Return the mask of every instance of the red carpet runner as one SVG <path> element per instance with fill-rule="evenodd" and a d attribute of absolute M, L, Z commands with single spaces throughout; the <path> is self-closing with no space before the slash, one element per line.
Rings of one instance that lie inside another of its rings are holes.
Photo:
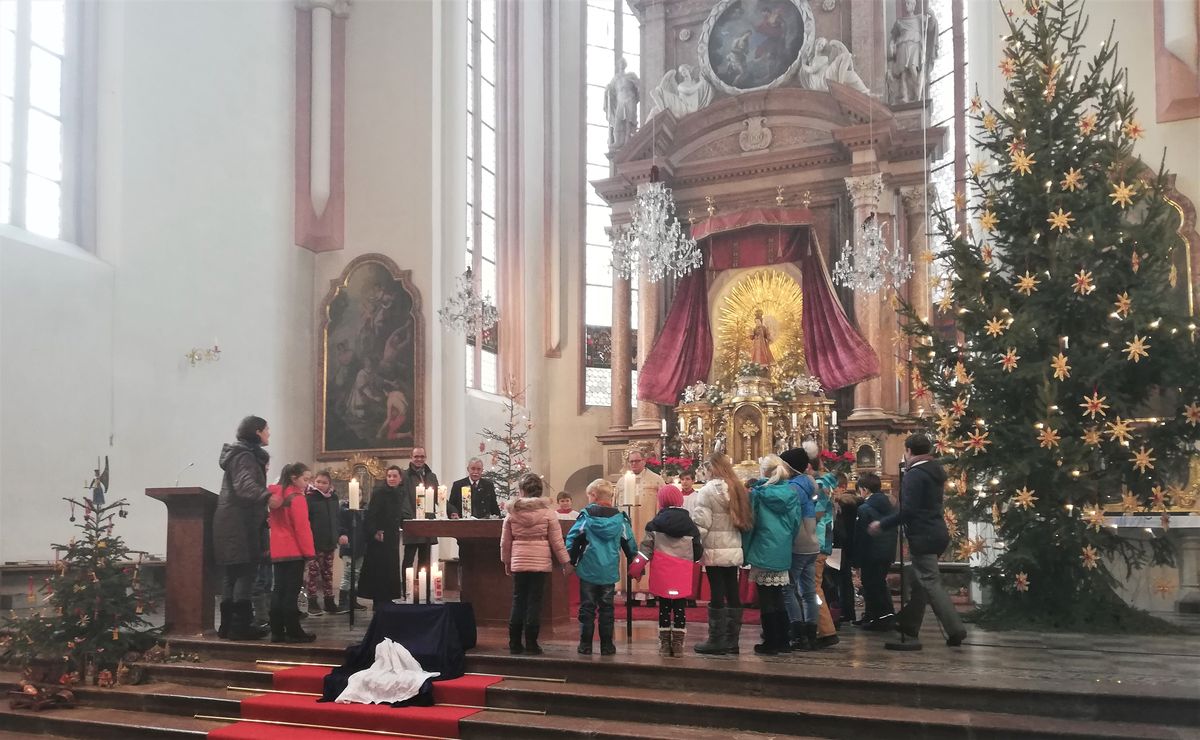
<path fill-rule="evenodd" d="M 433 682 L 435 706 L 394 708 L 384 705 L 317 703 L 316 697 L 285 694 L 266 694 L 245 699 L 240 704 L 242 718 L 384 731 L 428 736 L 459 738 L 458 721 L 480 710 L 459 707 L 441 706 L 445 704 L 462 704 L 481 707 L 485 705 L 487 687 L 503 679 L 492 676 L 464 676 L 455 680 Z M 258 740 L 263 738 L 285 740 L 347 740 L 364 736 L 356 733 L 269 725 L 247 722 L 233 724 L 209 733 L 208 737 L 215 740 Z M 275 690 L 320 694 L 328 668 L 306 666 L 277 671 L 272 679 Z"/>

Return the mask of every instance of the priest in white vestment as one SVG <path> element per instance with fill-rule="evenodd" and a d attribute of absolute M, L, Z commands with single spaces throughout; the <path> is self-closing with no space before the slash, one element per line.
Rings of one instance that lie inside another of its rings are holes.
<path fill-rule="evenodd" d="M 614 485 L 614 506 L 628 514 L 632 523 L 635 541 L 640 542 L 645 533 L 645 526 L 657 514 L 657 495 L 659 488 L 666 483 L 659 474 L 646 469 L 644 452 L 634 447 L 627 455 L 628 469 Z M 641 579 L 633 582 L 633 593 L 639 595 L 637 600 L 645 600 L 648 590 L 648 576 L 644 575 Z M 617 591 L 623 591 L 625 586 L 626 562 L 622 561 L 621 578 L 617 586 Z"/>

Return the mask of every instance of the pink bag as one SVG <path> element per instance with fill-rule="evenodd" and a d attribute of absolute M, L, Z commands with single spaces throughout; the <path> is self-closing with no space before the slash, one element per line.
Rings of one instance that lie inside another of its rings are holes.
<path fill-rule="evenodd" d="M 655 597 L 670 599 L 693 598 L 693 571 L 694 565 L 693 561 L 669 555 L 662 552 L 656 552 L 650 564 L 649 589 Z"/>

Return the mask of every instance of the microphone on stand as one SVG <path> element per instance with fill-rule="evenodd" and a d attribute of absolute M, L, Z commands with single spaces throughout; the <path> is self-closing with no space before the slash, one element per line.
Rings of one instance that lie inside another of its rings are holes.
<path fill-rule="evenodd" d="M 177 487 L 182 476 L 188 469 L 193 468 L 195 464 L 194 462 L 190 462 L 183 468 L 179 472 L 175 481 L 174 486 Z"/>

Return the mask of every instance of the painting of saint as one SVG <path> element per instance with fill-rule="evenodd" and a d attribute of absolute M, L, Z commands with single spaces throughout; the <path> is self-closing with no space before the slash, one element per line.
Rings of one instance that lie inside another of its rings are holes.
<path fill-rule="evenodd" d="M 715 75 L 724 83 L 739 90 L 748 90 L 768 85 L 786 73 L 799 58 L 805 37 L 804 20 L 800 11 L 791 0 L 735 0 L 726 5 L 714 23 L 709 37 L 707 50 L 709 64 Z"/>
<path fill-rule="evenodd" d="M 423 341 L 419 296 L 406 271 L 400 271 L 390 260 L 380 255 L 369 255 L 356 259 L 334 286 L 326 301 L 322 343 L 319 445 L 319 456 L 336 457 L 352 452 L 399 455 L 420 442 Z"/>

